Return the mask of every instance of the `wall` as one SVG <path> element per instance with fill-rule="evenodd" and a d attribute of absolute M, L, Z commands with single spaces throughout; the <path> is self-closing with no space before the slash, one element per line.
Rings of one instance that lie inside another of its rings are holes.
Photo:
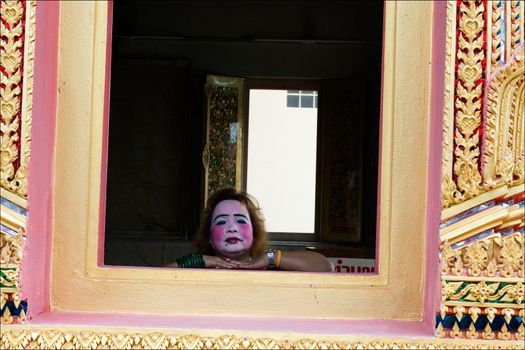
<path fill-rule="evenodd" d="M 271 317 L 264 319 L 259 318 L 250 320 L 237 318 L 232 319 L 224 317 L 215 319 L 194 317 L 183 318 L 177 317 L 170 318 L 149 316 L 135 317 L 131 315 L 118 315 L 103 313 L 96 314 L 94 319 L 90 319 L 86 313 L 76 314 L 65 312 L 51 312 L 40 315 L 25 325 L 2 325 L 1 343 L 4 348 L 23 348 L 36 347 L 51 348 L 72 347 L 106 347 L 125 348 L 134 346 L 143 348 L 194 347 L 212 348 L 216 347 L 223 348 L 227 347 L 242 348 L 262 347 L 297 348 L 332 347 L 366 347 L 396 348 L 401 345 L 412 348 L 427 348 L 431 347 L 452 348 L 521 348 L 523 343 L 521 338 L 524 332 L 509 332 L 502 329 L 495 333 L 490 327 L 483 332 L 468 333 L 468 331 L 452 328 L 443 332 L 443 323 L 438 330 L 438 335 L 456 337 L 468 336 L 483 337 L 482 339 L 466 340 L 449 339 L 443 340 L 431 338 L 427 330 L 411 323 L 397 321 L 391 322 L 374 320 L 357 323 L 346 322 L 341 320 L 323 322 L 319 320 L 299 320 Z M 66 183 L 58 193 L 65 202 L 57 201 L 55 205 L 60 204 L 67 211 L 55 213 L 55 218 L 58 222 L 53 233 L 63 238 L 65 233 L 72 233 L 77 230 L 82 230 L 83 225 L 78 224 L 78 219 L 89 228 L 93 227 L 94 223 L 85 220 L 88 215 L 83 211 L 72 205 L 75 199 L 88 199 L 90 203 L 94 203 L 91 196 L 85 193 L 82 186 L 71 187 L 71 179 L 69 171 L 76 171 L 77 177 L 73 180 L 73 184 L 86 183 L 84 175 L 89 168 L 83 153 L 74 152 L 67 158 L 70 164 L 78 161 L 81 169 L 71 168 L 61 168 L 60 176 Z M 461 222 L 466 216 L 459 216 L 468 208 L 472 208 L 501 198 L 518 202 L 523 200 L 523 193 L 520 187 L 509 187 L 510 182 L 500 186 L 496 186 L 489 191 L 473 196 L 474 202 L 462 201 L 460 197 L 455 197 L 454 205 L 448 207 L 445 200 L 442 214 L 445 221 L 455 216 L 460 224 L 448 229 L 444 226 L 440 233 L 443 242 L 445 238 L 453 240 L 468 235 L 480 228 Z M 68 292 L 72 290 L 68 284 L 73 279 L 98 273 L 97 279 L 107 279 L 112 270 L 84 270 L 77 265 L 74 269 L 68 271 L 59 271 L 67 268 L 77 259 L 84 261 L 77 252 L 75 257 L 67 256 L 54 256 L 55 261 L 67 262 L 61 266 L 54 266 L 54 276 L 61 278 L 68 283 L 54 283 L 55 291 L 59 288 L 68 297 L 72 297 Z M 512 206 L 502 206 L 496 200 L 490 213 L 497 213 L 487 218 L 487 212 L 475 217 L 480 219 L 487 220 L 497 228 L 519 228 L 523 221 L 523 215 L 520 208 L 516 212 Z M 507 81 L 505 77 L 510 77 L 508 81 L 513 81 L 514 76 L 519 78 L 514 82 L 519 86 L 523 60 L 518 53 L 510 65 L 501 67 L 486 75 L 493 78 L 500 77 L 489 84 L 487 91 L 491 97 L 498 96 L 498 89 L 507 85 L 500 83 Z M 71 140 L 60 139 L 61 144 L 83 146 L 85 150 L 90 148 L 86 145 L 85 128 L 76 128 L 79 122 L 65 119 L 62 123 L 70 122 L 69 127 L 64 128 L 70 133 L 75 133 L 76 137 Z M 391 193 L 396 204 L 409 206 L 404 214 L 410 216 L 409 209 L 417 212 L 417 204 L 411 200 L 405 188 L 399 186 Z M 56 238 L 54 252 L 66 254 L 67 250 L 59 249 L 62 243 L 66 243 L 73 247 L 78 247 L 82 249 L 85 244 L 92 246 L 93 239 L 82 235 L 80 242 L 73 239 L 60 240 Z M 502 271 L 510 266 L 510 271 L 516 280 L 507 279 L 507 283 L 515 284 L 521 270 L 504 257 Z M 449 9 L 447 26 L 456 20 L 456 9 L 452 7 L 458 3 L 454 1 L 448 3 Z M 456 52 L 451 56 L 447 49 L 446 74 L 450 73 L 450 68 L 454 67 Z M 120 288 L 120 284 L 132 278 L 128 275 L 120 274 L 121 280 L 115 280 L 114 288 Z M 454 79 L 445 78 L 445 99 L 452 93 L 455 97 L 455 91 L 447 90 L 450 82 Z M 76 99 L 77 95 L 73 94 L 71 98 L 77 107 L 76 111 L 82 111 L 85 106 Z M 460 320 L 465 309 L 455 308 L 452 317 Z M 399 201 L 395 194 L 400 191 L 407 193 L 406 203 Z M 109 287 L 96 295 L 96 301 L 115 289 Z M 463 264 L 462 255 L 446 255 L 446 265 L 450 257 Z M 94 146 L 96 152 L 90 155 L 96 160 L 100 160 L 96 155 L 100 155 L 100 146 Z M 459 13 L 463 16 L 473 15 L 478 11 L 467 12 L 464 7 Z M 461 272 L 472 274 L 470 267 L 461 265 Z M 92 258 L 90 253 L 87 259 L 90 266 L 96 265 L 96 259 Z M 178 273 L 172 277 L 182 280 L 189 278 L 182 273 Z M 491 130 L 490 122 L 493 115 L 490 110 L 486 130 Z M 95 141 L 99 140 L 95 125 L 90 131 L 95 137 Z M 451 254 L 445 243 L 442 247 L 442 254 Z M 87 83 L 80 79 L 76 82 L 82 86 L 86 85 L 92 87 L 91 82 Z M 414 247 L 413 241 L 406 241 L 403 246 L 410 248 Z M 407 256 L 398 256 L 395 262 L 404 262 Z M 428 289 L 425 293 L 432 295 L 432 285 L 427 282 Z M 91 287 L 83 289 L 77 288 L 84 293 L 92 293 Z M 98 208 L 91 205 L 89 212 L 99 213 Z M 401 234 L 411 229 L 407 225 L 403 230 L 395 231 Z M 493 315 L 502 317 L 509 316 L 511 320 L 516 320 L 515 315 Z M 459 69 L 465 69 L 465 62 L 460 61 L 458 65 Z M 68 197 L 69 190 L 74 190 L 77 196 Z M 445 117 L 450 116 L 450 108 L 447 113 L 447 103 L 445 103 Z M 394 245 L 391 254 L 395 254 L 400 245 Z M 402 134 L 403 128 L 398 128 L 396 135 L 407 136 Z M 455 47 L 450 42 L 447 36 L 447 48 Z M 457 32 L 448 27 L 447 32 L 451 35 Z M 485 179 L 494 180 L 490 173 L 485 175 Z M 480 3 L 468 3 L 468 6 L 478 7 Z M 91 15 L 90 7 L 81 13 Z M 404 216 L 394 215 L 394 220 L 401 220 Z M 272 325 L 285 331 L 271 330 Z M 149 282 L 155 279 L 155 274 L 151 273 Z M 462 31 L 472 28 L 472 21 L 470 26 L 463 27 Z M 413 16 L 404 16 L 404 20 L 409 21 Z M 427 264 L 433 264 L 435 260 L 429 258 Z M 404 274 L 397 274 L 396 277 L 402 280 Z M 114 304 L 104 304 L 105 310 Z M 443 149 L 448 150 L 448 146 L 445 140 Z M 62 148 L 59 152 L 65 152 L 67 157 L 67 149 Z M 399 28 L 403 28 L 404 21 L 400 21 Z M 370 299 L 363 299 L 363 303 L 370 303 Z M 61 67 L 65 72 L 72 67 Z M 373 294 L 376 290 L 369 289 L 369 295 Z M 403 302 L 402 298 L 397 298 L 396 303 Z M 510 113 L 503 116 L 523 115 Z M 426 186 L 431 189 L 427 192 L 432 193 L 433 186 Z M 70 218 L 70 213 L 82 215 L 73 215 L 74 220 Z M 97 89 L 91 89 L 92 93 L 97 94 Z M 407 167 L 411 166 L 410 162 L 404 162 Z M 199 285 L 191 282 L 194 289 Z M 152 328 L 143 328 L 145 323 Z M 521 119 L 515 119 L 515 123 L 520 123 Z M 394 149 L 407 151 L 402 147 Z M 97 176 L 90 176 L 91 182 Z M 82 119 L 85 115 L 79 114 L 78 117 Z M 523 42 L 523 32 L 521 32 L 521 42 Z M 309 276 L 314 280 L 319 276 Z M 78 18 L 75 18 L 75 23 L 79 24 Z M 466 80 L 462 79 L 460 84 L 464 84 Z M 67 132 L 60 135 L 68 137 Z M 502 340 L 500 339 L 514 339 L 514 341 Z M 82 6 L 91 6 L 85 2 Z M 82 200 L 78 206 L 84 206 Z M 400 209 L 396 205 L 392 210 Z M 430 96 L 431 90 L 425 91 Z M 426 222 L 421 227 L 428 227 Z M 477 276 L 470 276 L 472 281 Z M 90 298 L 86 303 L 93 303 Z M 90 125 L 84 121 L 83 126 Z M 238 275 L 239 281 L 244 277 Z M 496 114 L 496 122 L 500 120 Z M 381 255 L 381 259 L 385 259 L 385 255 Z M 383 167 L 383 172 L 389 171 Z M 516 181 L 513 176 L 510 181 Z M 91 249 L 92 254 L 97 249 Z M 468 315 L 478 315 L 474 312 Z M 388 106 L 389 100 L 384 101 Z M 430 208 L 431 213 L 436 209 Z M 483 222 L 478 219 L 475 223 Z M 480 15 L 476 20 L 484 17 Z M 418 41 L 411 41 L 412 45 Z M 496 97 L 492 101 L 499 101 Z M 59 272 L 66 272 L 60 276 Z M 173 327 L 166 331 L 166 327 Z M 447 136 L 447 127 L 444 134 Z M 522 145 L 517 142 L 518 148 Z M 97 232 L 91 229 L 90 233 Z M 205 279 L 199 282 L 206 283 Z M 62 187 L 61 182 L 56 183 Z M 74 26 L 69 29 L 74 31 Z M 82 39 L 82 34 L 77 36 Z M 398 121 L 403 124 L 403 119 Z M 85 63 L 82 59 L 79 63 Z M 389 253 L 382 250 L 381 253 Z M 181 303 L 181 307 L 187 307 Z M 81 19 L 80 24 L 84 24 Z M 398 172 L 402 175 L 406 173 Z M 459 183 L 455 185 L 464 185 Z"/>

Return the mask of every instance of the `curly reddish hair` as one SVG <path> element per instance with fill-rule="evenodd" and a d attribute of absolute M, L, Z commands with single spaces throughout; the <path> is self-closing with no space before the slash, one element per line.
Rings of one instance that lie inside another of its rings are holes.
<path fill-rule="evenodd" d="M 250 251 L 250 256 L 255 257 L 259 256 L 265 252 L 268 247 L 263 215 L 256 199 L 248 193 L 231 188 L 226 188 L 217 191 L 208 198 L 206 206 L 202 214 L 200 224 L 194 240 L 194 245 L 197 251 L 206 255 L 214 255 L 216 254 L 209 242 L 210 240 L 210 230 L 213 211 L 218 204 L 225 200 L 234 200 L 243 204 L 246 208 L 249 214 L 253 232 L 253 242 Z"/>

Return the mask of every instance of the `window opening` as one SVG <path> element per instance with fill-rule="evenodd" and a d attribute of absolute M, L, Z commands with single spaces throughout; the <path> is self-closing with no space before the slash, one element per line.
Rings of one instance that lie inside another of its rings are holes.
<path fill-rule="evenodd" d="M 292 108 L 296 107 L 297 108 L 317 108 L 318 106 L 317 102 L 318 98 L 317 91 L 311 91 L 291 90 L 287 90 L 287 107 Z"/>
<path fill-rule="evenodd" d="M 281 106 L 290 111 L 316 113 L 316 129 L 308 152 L 295 152 L 295 157 L 308 156 L 311 163 L 315 162 L 315 171 L 310 168 L 308 178 L 314 185 L 309 188 L 309 214 L 300 215 L 309 222 L 305 228 L 276 226 L 271 222 L 275 217 L 265 203 L 264 192 L 254 194 L 260 201 L 267 218 L 272 242 L 293 249 L 316 249 L 330 257 L 374 259 L 375 255 L 376 211 L 383 3 L 344 1 L 296 2 L 280 1 L 268 6 L 262 2 L 214 1 L 154 2 L 137 0 L 130 2 L 115 0 L 113 10 L 111 88 L 106 215 L 105 263 L 111 265 L 133 265 L 158 266 L 192 251 L 191 241 L 198 225 L 203 203 L 207 194 L 205 161 L 207 96 L 204 88 L 208 75 L 246 78 L 248 80 L 267 79 L 282 80 L 276 86 L 253 86 L 243 89 L 280 91 L 284 94 Z M 225 144 L 237 146 L 234 164 L 235 185 L 257 192 L 247 173 L 256 162 L 250 155 L 249 132 L 257 132 L 248 125 L 258 123 L 247 118 L 249 105 L 246 101 L 242 118 L 227 125 Z M 318 82 L 316 86 L 288 83 L 296 81 Z M 343 81 L 361 82 L 350 89 Z M 195 17 L 203 18 L 198 22 L 188 20 Z M 300 127 L 288 135 L 294 137 Z M 238 108 L 243 108 L 239 97 Z M 366 18 L 357 14 L 368 13 Z"/>

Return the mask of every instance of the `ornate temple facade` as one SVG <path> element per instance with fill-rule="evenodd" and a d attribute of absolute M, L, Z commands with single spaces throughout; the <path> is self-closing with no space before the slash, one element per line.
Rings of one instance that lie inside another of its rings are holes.
<path fill-rule="evenodd" d="M 522 348 L 525 340 L 524 244 L 525 198 L 524 0 L 385 2 L 384 23 L 378 213 L 377 273 L 371 275 L 216 271 L 104 266 L 103 260 L 112 3 L 101 1 L 0 1 L 1 27 L 1 143 L 0 302 L 1 318 L 0 345 L 2 349 L 39 348 L 175 348 L 275 348 L 290 349 L 419 348 L 462 349 Z"/>

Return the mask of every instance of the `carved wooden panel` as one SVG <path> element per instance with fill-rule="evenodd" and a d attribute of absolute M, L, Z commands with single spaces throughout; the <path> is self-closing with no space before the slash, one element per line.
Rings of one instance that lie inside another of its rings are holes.
<path fill-rule="evenodd" d="M 242 169 L 242 159 L 243 143 L 242 139 L 243 117 L 243 78 L 208 76 L 205 88 L 207 97 L 207 126 L 206 145 L 203 154 L 203 161 L 205 168 L 205 199 L 216 191 L 228 187 L 241 189 Z"/>

